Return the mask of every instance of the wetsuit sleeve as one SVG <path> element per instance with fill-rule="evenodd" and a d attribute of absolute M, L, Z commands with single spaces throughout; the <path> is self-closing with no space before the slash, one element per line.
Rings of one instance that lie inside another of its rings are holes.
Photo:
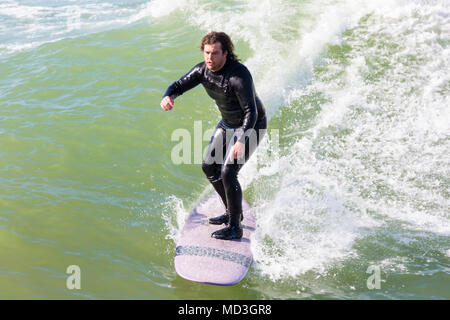
<path fill-rule="evenodd" d="M 169 96 L 174 99 L 181 95 L 185 92 L 191 89 L 200 84 L 200 80 L 202 73 L 202 67 L 205 63 L 200 63 L 195 66 L 187 73 L 178 80 L 174 82 L 169 86 L 165 92 L 163 97 Z"/>
<path fill-rule="evenodd" d="M 233 77 L 231 82 L 235 92 L 240 105 L 244 112 L 244 116 L 243 123 L 241 127 L 237 132 L 237 137 L 240 142 L 245 143 L 245 133 L 249 129 L 253 129 L 255 125 L 258 115 L 256 101 L 256 97 L 253 80 L 250 73 L 245 67 L 244 67 L 239 70 L 238 76 Z"/>

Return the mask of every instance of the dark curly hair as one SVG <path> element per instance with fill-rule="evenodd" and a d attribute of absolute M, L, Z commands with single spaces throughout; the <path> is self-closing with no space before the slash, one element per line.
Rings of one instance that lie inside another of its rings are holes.
<path fill-rule="evenodd" d="M 203 51 L 204 50 L 204 46 L 208 44 L 211 45 L 217 42 L 221 43 L 222 51 L 223 52 L 227 51 L 227 59 L 238 61 L 241 60 L 234 54 L 233 49 L 234 51 L 234 46 L 230 38 L 226 33 L 222 32 L 211 31 L 202 38 L 201 43 L 200 49 Z"/>

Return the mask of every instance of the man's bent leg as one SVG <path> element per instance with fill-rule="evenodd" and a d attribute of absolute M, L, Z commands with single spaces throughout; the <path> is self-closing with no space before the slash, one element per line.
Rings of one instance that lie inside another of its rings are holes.
<path fill-rule="evenodd" d="M 220 174 L 220 170 L 221 166 L 219 165 L 207 165 L 204 163 L 202 163 L 202 169 L 204 172 L 208 180 L 212 185 L 215 190 L 218 194 L 226 210 L 227 208 L 227 202 L 225 190 L 222 179 L 221 180 Z"/>
<path fill-rule="evenodd" d="M 222 178 L 228 203 L 228 210 L 230 217 L 228 226 L 213 233 L 212 237 L 225 240 L 239 239 L 243 236 L 243 231 L 239 222 L 243 219 L 242 212 L 242 190 L 237 178 L 237 174 L 239 170 L 239 166 L 236 164 L 225 164 L 222 169 Z"/>
<path fill-rule="evenodd" d="M 221 224 L 229 222 L 229 216 L 227 206 L 227 202 L 225 190 L 221 176 L 221 170 L 225 145 L 225 130 L 221 126 L 220 121 L 212 136 L 202 163 L 202 169 L 206 176 L 221 199 L 226 211 L 223 215 L 209 219 L 209 223 L 214 224 Z"/>
<path fill-rule="evenodd" d="M 227 153 L 225 161 L 221 171 L 221 175 L 227 200 L 227 206 L 230 217 L 229 225 L 225 228 L 217 231 L 212 234 L 212 237 L 225 240 L 240 239 L 243 233 L 240 223 L 243 219 L 242 210 L 242 190 L 239 182 L 237 176 L 240 170 L 250 157 L 257 147 L 265 132 L 265 130 L 257 130 L 253 131 L 254 136 L 250 136 L 246 137 L 245 149 L 245 161 L 238 162 L 238 160 L 230 161 Z M 264 124 L 260 127 L 267 128 Z"/>

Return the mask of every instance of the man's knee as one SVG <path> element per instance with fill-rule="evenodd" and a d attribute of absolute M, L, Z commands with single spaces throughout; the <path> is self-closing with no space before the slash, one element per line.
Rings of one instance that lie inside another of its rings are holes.
<path fill-rule="evenodd" d="M 207 163 L 203 161 L 202 164 L 202 169 L 204 173 L 208 176 L 210 172 L 211 174 L 213 167 L 212 169 L 213 165 L 211 164 L 207 164 Z"/>
<path fill-rule="evenodd" d="M 233 166 L 231 165 L 223 165 L 220 172 L 222 180 L 223 180 L 225 185 L 229 184 L 231 182 L 235 179 L 237 178 L 237 173 Z"/>
<path fill-rule="evenodd" d="M 202 163 L 202 169 L 208 179 L 213 180 L 218 179 L 220 176 L 220 168 L 217 167 L 217 164 L 209 164 L 204 161 Z"/>

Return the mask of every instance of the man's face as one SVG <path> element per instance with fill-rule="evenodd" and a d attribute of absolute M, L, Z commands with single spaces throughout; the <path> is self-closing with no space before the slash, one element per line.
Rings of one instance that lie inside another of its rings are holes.
<path fill-rule="evenodd" d="M 211 70 L 212 71 L 217 71 L 221 69 L 224 65 L 226 61 L 227 53 L 222 51 L 221 42 L 217 42 L 213 44 L 206 44 L 205 43 L 203 53 L 204 51 L 204 57 L 207 68 Z"/>

